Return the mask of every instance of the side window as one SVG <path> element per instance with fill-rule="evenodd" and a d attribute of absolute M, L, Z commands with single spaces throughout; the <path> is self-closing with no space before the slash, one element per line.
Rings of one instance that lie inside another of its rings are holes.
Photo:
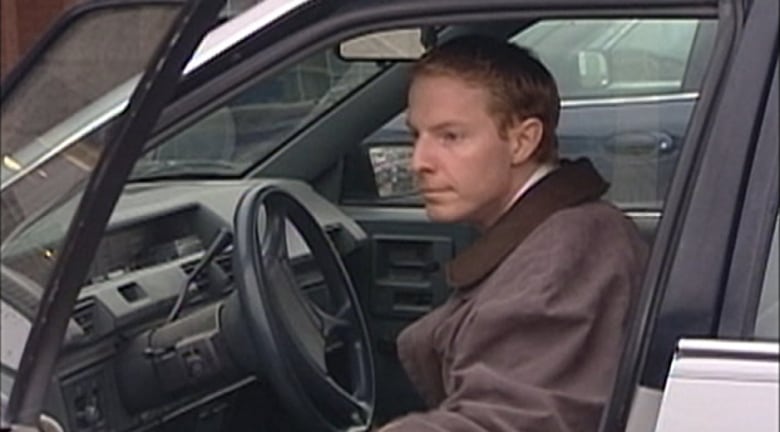
<path fill-rule="evenodd" d="M 562 98 L 602 98 L 619 96 L 668 94 L 681 91 L 689 56 L 699 24 L 699 20 L 686 20 L 614 19 L 610 20 L 555 20 L 538 23 L 510 39 L 516 44 L 532 48 L 548 66 L 558 82 Z"/>
<path fill-rule="evenodd" d="M 565 158 L 588 157 L 611 185 L 607 197 L 625 209 L 660 211 L 679 155 L 692 110 L 698 98 L 698 78 L 686 76 L 690 71 L 703 69 L 707 65 L 693 65 L 692 61 L 707 61 L 712 43 L 714 20 L 684 19 L 542 20 L 512 36 L 510 40 L 533 50 L 556 78 L 562 98 L 561 117 L 558 129 L 559 153 Z M 419 203 L 408 168 L 411 145 L 403 112 L 365 140 L 362 150 L 346 160 L 343 200 L 351 204 L 401 203 L 411 205 Z"/>
<path fill-rule="evenodd" d="M 780 272 L 778 267 L 780 266 L 780 215 L 775 225 L 770 252 L 766 267 L 763 285 L 755 322 L 754 335 L 756 339 L 771 340 L 778 340 L 780 329 L 780 313 L 778 300 L 778 296 L 780 292 Z"/>

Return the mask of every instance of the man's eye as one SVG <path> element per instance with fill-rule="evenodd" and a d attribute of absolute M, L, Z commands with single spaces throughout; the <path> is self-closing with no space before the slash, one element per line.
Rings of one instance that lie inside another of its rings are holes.
<path fill-rule="evenodd" d="M 460 135 L 456 133 L 452 132 L 443 132 L 442 135 L 442 139 L 445 141 L 457 141 L 460 137 Z"/>

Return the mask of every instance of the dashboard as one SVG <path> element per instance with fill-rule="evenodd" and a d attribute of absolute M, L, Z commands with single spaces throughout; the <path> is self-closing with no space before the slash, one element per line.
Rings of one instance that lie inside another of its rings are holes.
<path fill-rule="evenodd" d="M 111 232 L 102 240 L 88 277 L 88 284 L 92 285 L 121 275 L 193 255 L 204 250 L 204 240 L 195 231 L 194 225 L 197 220 L 197 205 L 189 208 L 147 220 L 139 224 Z"/>
<path fill-rule="evenodd" d="M 47 393 L 46 413 L 74 432 L 135 431 L 154 429 L 181 430 L 189 419 L 200 418 L 227 405 L 231 398 L 258 379 L 225 367 L 200 370 L 212 385 L 203 386 L 188 377 L 174 378 L 172 374 L 160 374 L 160 370 L 137 365 L 149 350 L 149 340 L 169 338 L 160 329 L 181 292 L 188 292 L 183 315 L 202 315 L 200 334 L 210 334 L 221 325 L 220 311 L 233 288 L 234 261 L 231 244 L 221 250 L 196 278 L 192 273 L 221 228 L 232 231 L 235 207 L 244 191 L 259 184 L 275 185 L 291 193 L 308 209 L 330 237 L 340 254 L 346 255 L 366 241 L 366 235 L 358 225 L 304 183 L 290 180 L 253 180 L 249 181 L 148 184 L 129 185 L 117 204 L 77 302 L 54 378 Z M 51 254 L 57 254 L 57 234 L 50 233 L 39 237 L 36 246 L 3 260 L 23 274 L 26 266 L 47 265 Z M 312 280 L 308 265 L 300 265 L 308 256 L 308 248 L 294 228 L 288 225 L 287 246 L 297 278 Z M 214 364 L 228 361 L 215 353 Z M 127 352 L 142 352 L 130 360 Z M 61 209 L 47 216 L 70 213 Z M 162 355 L 153 361 L 162 364 Z"/>

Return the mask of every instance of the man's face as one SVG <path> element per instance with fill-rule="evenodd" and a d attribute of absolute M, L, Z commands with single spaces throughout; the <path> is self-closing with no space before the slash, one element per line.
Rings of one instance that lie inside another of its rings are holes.
<path fill-rule="evenodd" d="M 455 77 L 439 75 L 415 77 L 409 92 L 408 124 L 415 139 L 412 165 L 430 220 L 444 222 L 467 222 L 482 228 L 488 227 L 499 217 L 511 200 L 519 187 L 513 172 L 512 142 L 502 137 L 488 109 L 489 94 L 486 89 Z"/>

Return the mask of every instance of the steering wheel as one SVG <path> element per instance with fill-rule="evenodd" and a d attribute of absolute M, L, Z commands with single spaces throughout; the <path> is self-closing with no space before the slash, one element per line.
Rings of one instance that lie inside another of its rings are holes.
<path fill-rule="evenodd" d="M 308 210 L 289 193 L 278 187 L 261 185 L 247 190 L 238 202 L 235 221 L 234 268 L 240 307 L 257 358 L 255 371 L 259 376 L 266 377 L 304 430 L 368 430 L 372 421 L 375 403 L 375 387 L 374 366 L 367 329 L 354 289 L 339 255 L 320 226 Z M 328 301 L 314 301 L 296 282 L 288 251 L 289 225 L 295 228 L 307 246 L 324 279 Z M 338 366 L 346 366 L 342 374 L 337 373 Z"/>

